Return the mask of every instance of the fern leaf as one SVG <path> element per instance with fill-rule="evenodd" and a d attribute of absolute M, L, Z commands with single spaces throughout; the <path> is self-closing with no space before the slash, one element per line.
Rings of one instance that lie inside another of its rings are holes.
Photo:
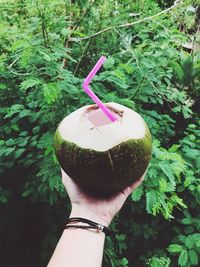
<path fill-rule="evenodd" d="M 191 264 L 196 266 L 197 264 L 198 266 L 199 259 L 198 261 L 198 256 L 197 252 L 193 249 L 191 249 L 190 251 L 189 249 L 188 255 L 189 253 L 189 257 Z"/>
<path fill-rule="evenodd" d="M 40 84 L 40 80 L 39 80 L 35 78 L 29 78 L 25 80 L 20 84 L 20 88 L 24 90 L 28 89 L 29 88 L 33 87 L 39 84 Z"/>
<path fill-rule="evenodd" d="M 159 193 L 158 202 L 159 202 L 162 209 L 161 210 L 162 213 L 166 219 L 173 218 L 175 218 L 171 215 L 172 209 L 167 205 L 166 198 L 166 197 L 164 193 Z"/>
<path fill-rule="evenodd" d="M 110 57 L 108 57 L 104 64 L 104 68 L 107 69 L 113 69 L 113 67 L 115 63 L 115 62 L 114 58 Z"/>
<path fill-rule="evenodd" d="M 159 161 L 159 166 L 163 172 L 169 179 L 173 186 L 174 184 L 174 187 L 176 183 L 175 182 L 175 178 L 172 171 L 170 167 L 170 164 L 169 163 L 165 161 L 161 161 L 160 163 Z"/>
<path fill-rule="evenodd" d="M 182 267 L 187 267 L 188 265 L 187 266 L 188 260 L 188 255 L 187 250 L 183 249 L 180 254 L 178 260 L 178 264 Z"/>
<path fill-rule="evenodd" d="M 29 63 L 30 65 L 30 60 L 33 54 L 32 47 L 30 46 L 26 46 L 28 47 L 25 47 L 21 55 L 20 61 L 19 62 L 22 68 L 24 68 L 28 67 Z"/>
<path fill-rule="evenodd" d="M 176 75 L 179 82 L 179 83 L 183 83 L 184 71 L 182 67 L 176 62 L 172 62 L 171 65 L 171 66 L 173 69 L 175 73 L 175 75 Z"/>
<path fill-rule="evenodd" d="M 194 245 L 194 243 L 191 237 L 192 236 L 188 236 L 187 238 L 186 236 L 185 245 L 187 248 L 187 249 L 191 249 Z"/>
<path fill-rule="evenodd" d="M 182 250 L 183 249 L 181 245 L 177 244 L 172 244 L 168 247 L 168 251 L 172 254 L 180 253 Z"/>
<path fill-rule="evenodd" d="M 173 194 L 170 198 L 170 202 L 171 200 L 173 204 L 177 206 L 178 205 L 184 208 L 186 208 L 188 207 L 184 204 L 182 199 L 180 198 L 175 194 Z"/>
<path fill-rule="evenodd" d="M 156 191 L 152 190 L 146 193 L 146 209 L 149 214 L 152 214 L 153 212 L 153 210 L 157 202 L 157 196 Z"/>
<path fill-rule="evenodd" d="M 47 104 L 51 104 L 55 102 L 59 96 L 60 92 L 58 87 L 56 83 L 50 83 L 48 84 L 44 84 L 43 87 L 43 91 L 44 99 Z"/>
<path fill-rule="evenodd" d="M 131 197 L 134 202 L 135 200 L 135 202 L 140 200 L 143 194 L 143 188 L 141 184 L 139 187 L 138 187 L 132 192 Z"/>
<path fill-rule="evenodd" d="M 175 190 L 175 186 L 172 184 L 168 182 L 164 179 L 162 178 L 159 182 L 159 186 L 160 192 L 174 192 Z"/>

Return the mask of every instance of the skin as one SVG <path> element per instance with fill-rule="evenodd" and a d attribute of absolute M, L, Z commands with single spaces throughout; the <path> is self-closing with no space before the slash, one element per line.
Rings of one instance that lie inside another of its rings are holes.
<path fill-rule="evenodd" d="M 68 228 L 63 233 L 59 241 L 51 259 L 47 267 L 67 267 L 71 266 L 76 267 L 80 267 L 84 266 L 91 267 L 100 267 L 102 262 L 105 235 L 103 232 L 99 232 L 82 229 L 72 229 Z M 71 201 L 72 208 L 70 217 L 82 217 L 102 224 L 108 227 L 112 220 L 122 207 L 125 201 L 132 191 L 140 185 L 144 178 L 145 174 L 135 183 L 109 198 L 103 199 L 99 199 L 89 196 L 82 192 L 79 188 L 66 173 L 62 169 L 62 180 Z"/>

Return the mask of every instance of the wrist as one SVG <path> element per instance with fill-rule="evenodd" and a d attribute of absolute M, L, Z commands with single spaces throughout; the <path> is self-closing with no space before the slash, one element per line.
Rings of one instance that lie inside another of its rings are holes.
<path fill-rule="evenodd" d="M 99 223 L 105 226 L 109 226 L 109 223 L 110 225 L 112 219 L 108 216 L 103 212 L 99 213 L 95 212 L 90 209 L 86 207 L 81 206 L 77 204 L 72 204 L 72 208 L 69 219 L 70 218 L 75 217 L 82 217 L 88 219 L 97 223 Z"/>

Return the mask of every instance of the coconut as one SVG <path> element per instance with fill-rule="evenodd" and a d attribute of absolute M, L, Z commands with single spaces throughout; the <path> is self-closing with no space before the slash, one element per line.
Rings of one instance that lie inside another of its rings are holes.
<path fill-rule="evenodd" d="M 146 123 L 140 115 L 134 111 L 122 105 L 115 103 L 107 103 L 106 105 L 109 110 L 117 116 L 118 120 L 114 122 L 110 121 L 97 105 L 88 105 L 78 109 L 63 119 L 56 131 L 54 141 L 55 153 L 61 167 L 74 181 L 78 185 L 91 192 L 112 193 L 119 191 L 136 182 L 144 173 L 148 166 L 151 157 L 152 145 L 152 140 L 151 135 Z"/>

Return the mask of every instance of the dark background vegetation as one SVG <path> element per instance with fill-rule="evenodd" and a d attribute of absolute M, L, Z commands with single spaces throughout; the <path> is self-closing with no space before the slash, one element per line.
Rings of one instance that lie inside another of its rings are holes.
<path fill-rule="evenodd" d="M 63 117 L 79 107 L 92 103 L 83 91 L 81 86 L 83 79 L 102 54 L 107 57 L 106 63 L 94 80 L 92 88 L 104 102 L 117 102 L 127 106 L 142 114 L 150 128 L 154 138 L 152 160 L 144 182 L 129 198 L 120 213 L 111 224 L 116 233 L 120 248 L 120 255 L 116 255 L 113 243 L 107 238 L 103 266 L 115 266 L 187 267 L 200 265 L 200 215 L 199 211 L 200 197 L 200 151 L 200 121 L 199 117 L 200 97 L 200 1 L 184 1 L 146 0 L 142 1 L 116 0 L 78 0 L 20 0 L 8 1 L 0 0 L 0 7 L 0 233 L 0 267 L 39 267 L 46 266 L 60 236 L 70 209 L 69 201 L 60 179 L 60 171 L 54 155 L 53 146 L 53 137 L 56 127 Z"/>

